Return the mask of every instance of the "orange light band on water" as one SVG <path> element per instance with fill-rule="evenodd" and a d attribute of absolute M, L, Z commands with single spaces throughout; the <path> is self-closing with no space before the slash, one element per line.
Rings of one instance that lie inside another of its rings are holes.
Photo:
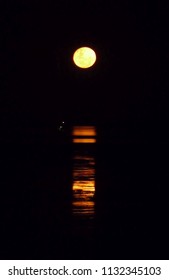
<path fill-rule="evenodd" d="M 73 128 L 72 135 L 75 136 L 85 136 L 87 137 L 92 136 L 96 136 L 96 130 L 94 126 L 74 126 Z"/>
<path fill-rule="evenodd" d="M 74 143 L 96 143 L 96 130 L 95 126 L 74 126 L 72 130 L 73 142 Z"/>
<path fill-rule="evenodd" d="M 87 193 L 91 193 L 95 192 L 95 181 L 93 180 L 89 181 L 91 180 L 87 181 L 77 181 L 75 180 L 73 184 L 73 191 L 77 191 L 82 190 Z"/>
<path fill-rule="evenodd" d="M 74 138 L 73 141 L 73 143 L 96 143 L 96 139 L 92 138 Z"/>

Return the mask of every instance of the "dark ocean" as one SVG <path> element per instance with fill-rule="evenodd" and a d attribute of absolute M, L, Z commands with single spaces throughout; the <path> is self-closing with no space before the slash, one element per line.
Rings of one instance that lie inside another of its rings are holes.
<path fill-rule="evenodd" d="M 89 136 L 83 136 L 83 126 L 79 127 L 81 136 L 73 136 L 69 137 L 63 133 L 55 146 L 50 145 L 46 148 L 41 148 L 38 154 L 38 145 L 26 154 L 25 145 L 23 149 L 24 154 L 21 153 L 21 147 L 15 150 L 15 155 L 8 157 L 8 162 L 4 162 L 2 201 L 2 211 L 3 215 L 1 232 L 2 236 L 1 259 L 150 259 L 158 258 L 160 252 L 164 254 L 165 243 L 167 239 L 166 207 L 163 192 L 167 176 L 164 170 L 160 170 L 160 166 L 157 161 L 164 156 L 154 152 L 155 147 L 140 141 L 136 143 L 118 141 L 111 137 L 109 130 L 100 130 L 95 126 L 85 126 L 84 135 L 88 130 Z M 95 131 L 93 137 L 92 130 Z"/>

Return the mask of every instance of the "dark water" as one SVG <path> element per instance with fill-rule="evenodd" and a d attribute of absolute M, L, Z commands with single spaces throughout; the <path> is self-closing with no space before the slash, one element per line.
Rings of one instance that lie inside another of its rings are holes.
<path fill-rule="evenodd" d="M 166 232 L 165 225 L 162 221 L 162 204 L 158 195 L 158 185 L 150 174 L 151 170 L 141 158 L 142 150 L 138 156 L 138 150 L 130 146 L 120 145 L 109 143 L 103 145 L 97 142 L 96 128 L 85 127 L 85 131 L 80 130 L 80 136 L 76 131 L 73 139 L 77 139 L 71 147 L 64 148 L 53 156 L 57 158 L 46 169 L 42 170 L 29 186 L 25 187 L 23 182 L 23 186 L 18 187 L 16 183 L 7 188 L 6 195 L 2 202 L 3 207 L 2 234 L 3 245 L 1 251 L 2 258 L 13 259 L 110 259 L 156 258 L 158 252 L 163 249 Z M 137 150 L 138 163 L 133 149 Z"/>

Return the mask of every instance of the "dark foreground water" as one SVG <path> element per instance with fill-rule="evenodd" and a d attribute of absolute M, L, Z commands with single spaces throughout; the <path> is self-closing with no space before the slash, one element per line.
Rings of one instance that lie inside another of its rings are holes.
<path fill-rule="evenodd" d="M 149 159 L 150 155 L 143 159 L 145 155 L 144 148 L 130 145 L 111 143 L 94 143 L 76 143 L 55 153 L 56 161 L 49 162 L 48 168 L 37 170 L 38 175 L 25 187 L 25 181 L 16 182 L 12 186 L 12 179 L 7 183 L 5 195 L 2 200 L 3 214 L 1 231 L 2 235 L 1 258 L 14 259 L 127 259 L 149 259 L 160 258 L 165 251 L 167 238 L 166 227 L 164 203 L 159 187 L 164 183 L 163 178 L 159 179 L 160 175 L 153 174 L 158 171 L 154 164 L 152 172 L 153 161 Z"/>

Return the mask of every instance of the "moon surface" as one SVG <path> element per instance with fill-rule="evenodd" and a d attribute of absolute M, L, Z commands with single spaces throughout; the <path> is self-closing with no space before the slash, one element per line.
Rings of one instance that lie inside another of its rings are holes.
<path fill-rule="evenodd" d="M 78 49 L 74 52 L 73 58 L 73 62 L 74 60 L 75 65 L 81 68 L 88 68 L 90 67 L 95 63 L 96 59 L 96 54 L 94 50 L 88 47 L 82 47 Z"/>

